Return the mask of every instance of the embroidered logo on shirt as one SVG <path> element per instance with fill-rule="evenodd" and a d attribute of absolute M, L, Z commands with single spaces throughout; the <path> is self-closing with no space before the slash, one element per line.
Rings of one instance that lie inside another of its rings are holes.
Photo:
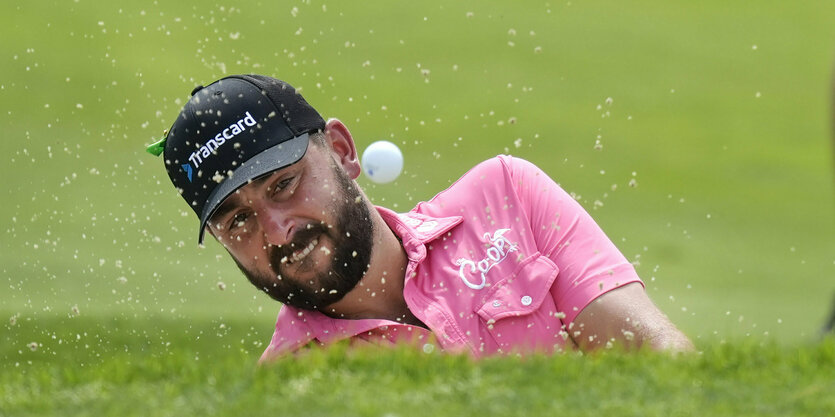
<path fill-rule="evenodd" d="M 484 288 L 486 284 L 486 275 L 492 268 L 500 263 L 506 258 L 509 253 L 517 250 L 517 245 L 509 241 L 504 235 L 511 230 L 508 228 L 498 230 L 491 235 L 489 232 L 484 234 L 484 239 L 488 241 L 490 245 L 486 252 L 486 257 L 477 262 L 466 258 L 460 258 L 455 262 L 459 267 L 459 276 L 468 287 L 477 290 Z M 475 284 L 478 280 L 480 275 L 480 282 Z"/>

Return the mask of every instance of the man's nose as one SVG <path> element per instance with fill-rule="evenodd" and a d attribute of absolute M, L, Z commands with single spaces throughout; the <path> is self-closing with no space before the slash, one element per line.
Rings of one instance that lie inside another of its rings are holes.
<path fill-rule="evenodd" d="M 295 222 L 279 210 L 269 205 L 265 205 L 256 209 L 256 216 L 267 243 L 277 246 L 289 244 L 292 238 L 294 231 Z"/>

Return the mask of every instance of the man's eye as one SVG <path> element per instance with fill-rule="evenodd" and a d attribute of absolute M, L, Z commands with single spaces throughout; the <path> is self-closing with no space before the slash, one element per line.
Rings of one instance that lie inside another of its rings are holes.
<path fill-rule="evenodd" d="M 289 186 L 292 182 L 294 178 L 295 177 L 291 177 L 283 179 L 275 184 L 275 191 L 277 192 L 282 190 Z"/>
<path fill-rule="evenodd" d="M 232 217 L 229 227 L 230 230 L 236 229 L 235 228 L 244 226 L 245 223 L 248 217 L 249 216 L 245 213 L 239 213 Z"/>

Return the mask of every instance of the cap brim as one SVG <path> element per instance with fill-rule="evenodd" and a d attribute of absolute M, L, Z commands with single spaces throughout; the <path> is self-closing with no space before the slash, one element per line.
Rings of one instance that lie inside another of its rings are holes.
<path fill-rule="evenodd" d="M 305 155 L 309 141 L 309 134 L 305 133 L 294 138 L 267 149 L 249 159 L 238 168 L 233 171 L 232 175 L 222 181 L 212 192 L 209 196 L 200 217 L 200 225 L 198 243 L 203 243 L 205 229 L 209 218 L 214 214 L 220 204 L 231 194 L 239 188 L 253 180 L 264 175 L 296 163 Z"/>

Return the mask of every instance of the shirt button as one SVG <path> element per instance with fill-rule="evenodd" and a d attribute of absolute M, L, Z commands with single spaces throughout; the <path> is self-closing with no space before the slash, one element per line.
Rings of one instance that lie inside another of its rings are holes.
<path fill-rule="evenodd" d="M 434 351 L 435 347 L 433 344 L 428 343 L 423 345 L 423 349 L 424 353 L 429 354 L 430 354 Z"/>
<path fill-rule="evenodd" d="M 492 304 L 493 307 L 497 308 L 501 306 L 501 302 L 497 300 L 494 300 Z"/>
<path fill-rule="evenodd" d="M 528 306 L 532 303 L 532 299 L 531 297 L 526 295 L 521 298 L 521 301 L 522 305 L 527 306 Z"/>

